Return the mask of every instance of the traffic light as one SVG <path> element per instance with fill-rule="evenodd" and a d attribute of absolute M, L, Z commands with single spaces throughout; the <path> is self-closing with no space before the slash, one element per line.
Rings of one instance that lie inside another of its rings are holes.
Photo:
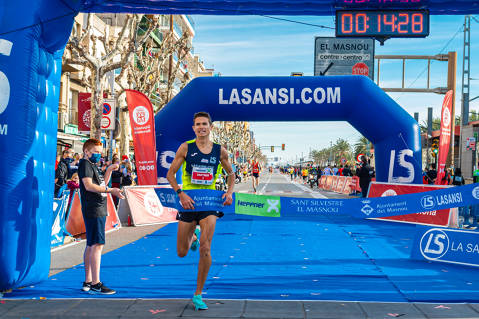
<path fill-rule="evenodd" d="M 436 137 L 436 139 L 433 139 L 431 149 L 432 149 L 432 153 L 434 154 L 436 154 L 432 156 L 436 156 L 438 152 L 438 147 L 439 141 Z"/>
<path fill-rule="evenodd" d="M 271 152 L 274 152 L 274 146 L 271 146 Z"/>
<path fill-rule="evenodd" d="M 285 149 L 285 144 L 282 144 L 282 151 L 286 150 Z"/>

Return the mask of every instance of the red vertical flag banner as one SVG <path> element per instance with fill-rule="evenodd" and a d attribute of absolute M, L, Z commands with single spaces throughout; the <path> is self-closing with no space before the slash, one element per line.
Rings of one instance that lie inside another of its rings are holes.
<path fill-rule="evenodd" d="M 129 113 L 133 139 L 138 180 L 138 185 L 157 185 L 156 147 L 154 123 L 154 114 L 152 105 L 148 98 L 143 93 L 133 90 L 125 90 Z"/>
<path fill-rule="evenodd" d="M 448 156 L 451 138 L 451 125 L 454 126 L 455 124 L 454 120 L 451 115 L 452 111 L 452 103 L 453 91 L 451 90 L 446 93 L 442 106 L 441 117 L 441 121 L 440 136 L 438 153 L 437 172 L 437 178 L 435 184 L 440 185 L 442 180 L 445 175 L 445 169 L 447 157 Z"/>
<path fill-rule="evenodd" d="M 78 95 L 78 130 L 82 132 L 88 132 L 90 131 L 91 119 L 91 93 L 84 93 L 80 92 Z"/>

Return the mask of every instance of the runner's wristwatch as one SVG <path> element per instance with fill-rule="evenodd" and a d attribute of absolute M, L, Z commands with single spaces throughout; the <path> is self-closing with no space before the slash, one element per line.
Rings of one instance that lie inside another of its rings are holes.
<path fill-rule="evenodd" d="M 181 188 L 179 188 L 176 192 L 178 195 L 183 192 Z"/>

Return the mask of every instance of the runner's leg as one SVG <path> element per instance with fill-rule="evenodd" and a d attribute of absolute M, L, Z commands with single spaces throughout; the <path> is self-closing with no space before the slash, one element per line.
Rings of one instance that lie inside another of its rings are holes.
<path fill-rule="evenodd" d="M 179 257 L 185 257 L 187 254 L 193 241 L 197 238 L 193 237 L 196 226 L 196 220 L 190 223 L 181 221 L 178 222 L 177 243 L 177 253 Z"/>
<path fill-rule="evenodd" d="M 211 244 L 214 234 L 217 217 L 215 215 L 211 215 L 199 221 L 201 227 L 200 248 L 200 258 L 198 267 L 197 286 L 195 294 L 196 295 L 202 294 L 202 292 L 211 264 L 211 260 L 212 260 L 210 251 L 211 249 Z"/>

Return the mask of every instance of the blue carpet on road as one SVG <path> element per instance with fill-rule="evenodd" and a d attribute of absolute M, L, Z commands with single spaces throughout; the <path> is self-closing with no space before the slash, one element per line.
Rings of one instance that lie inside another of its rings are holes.
<path fill-rule="evenodd" d="M 410 260 L 409 256 L 415 230 L 413 225 L 367 220 L 358 220 L 347 217 L 323 217 L 312 220 L 294 220 L 240 216 L 228 216 L 218 221 L 212 250 L 213 262 L 204 292 L 205 298 L 232 299 L 311 300 L 378 301 L 477 302 L 479 298 L 479 269 L 461 266 Z M 186 258 L 176 257 L 176 224 L 171 224 L 154 233 L 128 245 L 104 255 L 102 261 L 102 281 L 119 292 L 107 298 L 191 298 L 195 289 L 198 252 L 190 252 Z M 39 284 L 9 293 L 6 298 L 83 298 L 98 297 L 79 291 L 83 278 L 83 267 L 80 265 L 58 274 Z"/>

